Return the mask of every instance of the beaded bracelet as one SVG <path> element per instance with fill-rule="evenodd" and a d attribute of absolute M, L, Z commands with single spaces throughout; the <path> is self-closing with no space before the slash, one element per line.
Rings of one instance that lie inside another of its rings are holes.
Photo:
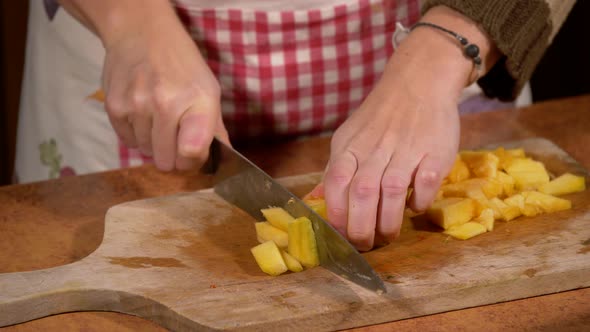
<path fill-rule="evenodd" d="M 457 33 L 435 24 L 427 22 L 419 22 L 410 28 L 404 27 L 401 23 L 397 22 L 395 31 L 393 37 L 393 42 L 394 48 L 397 48 L 402 39 L 408 34 L 416 28 L 421 26 L 434 28 L 451 35 L 454 38 L 459 41 L 459 42 L 463 48 L 464 55 L 473 61 L 476 72 L 476 77 L 469 83 L 475 82 L 479 78 L 482 62 L 479 52 L 480 52 L 479 47 L 475 44 L 469 42 L 467 38 Z"/>

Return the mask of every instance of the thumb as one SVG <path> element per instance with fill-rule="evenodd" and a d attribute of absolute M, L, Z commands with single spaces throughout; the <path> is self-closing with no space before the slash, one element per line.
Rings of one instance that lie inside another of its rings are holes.
<path fill-rule="evenodd" d="M 206 159 L 208 152 L 217 124 L 220 105 L 214 102 L 197 102 L 187 109 L 182 115 L 179 121 L 179 127 L 177 144 L 178 154 L 178 158 L 183 159 L 196 159 L 201 161 Z"/>

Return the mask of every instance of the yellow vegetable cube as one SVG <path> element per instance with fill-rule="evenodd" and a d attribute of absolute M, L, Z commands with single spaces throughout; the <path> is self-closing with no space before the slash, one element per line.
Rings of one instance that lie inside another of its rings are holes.
<path fill-rule="evenodd" d="M 260 268 L 264 272 L 270 275 L 275 276 L 279 275 L 287 271 L 288 269 L 287 265 L 286 265 L 278 247 L 273 241 L 268 241 L 251 248 L 251 252 Z"/>
<path fill-rule="evenodd" d="M 487 231 L 486 227 L 480 223 L 476 222 L 468 222 L 463 224 L 451 227 L 451 228 L 444 231 L 444 233 L 454 237 L 458 239 L 465 240 L 481 234 Z"/>
<path fill-rule="evenodd" d="M 503 201 L 508 205 L 519 209 L 519 210 L 522 215 L 530 217 L 535 216 L 543 212 L 539 207 L 532 205 L 526 203 L 525 198 L 521 193 L 508 197 Z"/>
<path fill-rule="evenodd" d="M 283 248 L 287 248 L 288 244 L 288 236 L 287 232 L 273 226 L 267 222 L 255 222 L 255 228 L 258 242 L 263 243 L 270 240 L 276 243 L 278 247 Z"/>
<path fill-rule="evenodd" d="M 494 226 L 494 220 L 495 222 L 494 215 L 494 211 L 490 208 L 486 208 L 480 213 L 478 217 L 472 221 L 477 222 L 485 226 L 487 231 L 492 231 Z"/>
<path fill-rule="evenodd" d="M 270 207 L 272 208 L 260 209 L 265 218 L 271 225 L 284 231 L 288 231 L 288 224 L 294 220 L 294 219 L 287 211 L 280 207 Z"/>
<path fill-rule="evenodd" d="M 441 200 L 433 202 L 431 206 L 425 211 L 430 220 L 444 229 L 448 229 L 452 226 L 462 224 L 472 219 L 475 214 L 475 204 L 473 200 L 469 198 L 462 198 L 453 197 L 449 198 L 445 198 Z"/>
<path fill-rule="evenodd" d="M 538 188 L 540 192 L 551 195 L 556 195 L 556 196 L 583 191 L 585 190 L 585 178 L 582 176 L 577 176 L 570 173 L 566 173 L 544 184 L 543 184 Z"/>
<path fill-rule="evenodd" d="M 498 171 L 496 179 L 502 184 L 503 190 L 503 196 L 507 197 L 513 195 L 515 190 L 514 188 L 515 184 L 515 180 L 511 176 L 506 173 L 502 171 Z"/>
<path fill-rule="evenodd" d="M 304 266 L 308 268 L 319 265 L 319 259 L 316 240 L 311 221 L 306 217 L 300 217 L 289 223 L 288 230 L 289 241 L 288 252 Z"/>
<path fill-rule="evenodd" d="M 516 158 L 525 158 L 526 156 L 526 154 L 523 148 L 516 148 L 512 149 L 509 149 L 505 150 L 505 152 L 506 154 Z"/>
<path fill-rule="evenodd" d="M 495 177 L 498 169 L 499 159 L 497 156 L 490 152 L 486 151 L 461 151 L 460 154 L 461 158 L 466 164 L 471 172 L 476 177 Z"/>
<path fill-rule="evenodd" d="M 316 198 L 312 199 L 307 199 L 303 202 L 307 205 L 319 215 L 323 218 L 327 220 L 328 216 L 327 215 L 327 211 L 325 199 L 321 198 Z"/>
<path fill-rule="evenodd" d="M 528 158 L 514 158 L 506 168 L 507 174 L 513 177 L 515 181 L 515 187 L 519 190 L 532 190 L 545 183 L 549 183 L 549 175 L 542 163 Z"/>
<path fill-rule="evenodd" d="M 464 161 L 458 156 L 455 160 L 454 164 L 449 174 L 446 178 L 450 183 L 454 183 L 462 181 L 468 179 L 470 175 L 469 169 L 468 168 Z"/>
<path fill-rule="evenodd" d="M 517 206 L 510 205 L 500 199 L 496 197 L 489 200 L 490 206 L 494 211 L 495 215 L 495 219 L 501 219 L 505 221 L 509 221 L 521 215 L 522 214 L 521 209 Z"/>
<path fill-rule="evenodd" d="M 524 149 L 520 148 L 518 149 L 509 149 L 507 150 L 502 147 L 499 147 L 493 152 L 499 159 L 498 169 L 504 169 L 511 163 L 514 158 L 524 158 L 526 157 Z"/>
<path fill-rule="evenodd" d="M 285 262 L 288 269 L 293 272 L 299 272 L 303 271 L 303 267 L 299 261 L 298 261 L 291 255 L 285 251 L 281 250 L 281 254 Z"/>
<path fill-rule="evenodd" d="M 534 206 L 538 208 L 543 212 L 548 213 L 571 209 L 571 201 L 535 191 L 529 191 L 521 193 L 525 200 L 525 205 Z"/>
<path fill-rule="evenodd" d="M 493 178 L 474 178 L 466 180 L 460 182 L 443 185 L 441 188 L 445 197 L 477 197 L 473 195 L 478 195 L 478 191 L 483 192 L 487 198 L 491 198 L 499 196 L 503 191 L 503 186 L 501 182 Z"/>

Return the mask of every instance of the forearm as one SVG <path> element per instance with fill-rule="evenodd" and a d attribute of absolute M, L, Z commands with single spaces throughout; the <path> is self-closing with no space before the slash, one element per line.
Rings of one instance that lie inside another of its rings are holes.
<path fill-rule="evenodd" d="M 98 1 L 78 0 L 59 0 L 60 5 L 74 17 L 100 38 L 106 47 L 111 44 L 116 42 L 122 36 L 131 33 L 141 33 L 141 30 L 147 25 L 164 28 L 166 25 L 178 23 L 178 21 L 169 0 L 102 0 Z"/>

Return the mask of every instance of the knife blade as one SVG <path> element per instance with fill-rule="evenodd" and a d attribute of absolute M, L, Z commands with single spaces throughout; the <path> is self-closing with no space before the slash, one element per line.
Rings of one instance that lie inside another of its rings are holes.
<path fill-rule="evenodd" d="M 203 168 L 204 173 L 213 174 L 214 182 L 214 191 L 225 200 L 245 211 L 257 220 L 263 220 L 261 209 L 273 206 L 282 207 L 294 217 L 306 217 L 310 219 L 314 230 L 317 244 L 320 265 L 332 272 L 365 288 L 380 293 L 385 293 L 386 289 L 383 282 L 364 258 L 341 234 L 297 197 L 236 150 L 215 138 L 212 143 L 209 157 Z"/>

